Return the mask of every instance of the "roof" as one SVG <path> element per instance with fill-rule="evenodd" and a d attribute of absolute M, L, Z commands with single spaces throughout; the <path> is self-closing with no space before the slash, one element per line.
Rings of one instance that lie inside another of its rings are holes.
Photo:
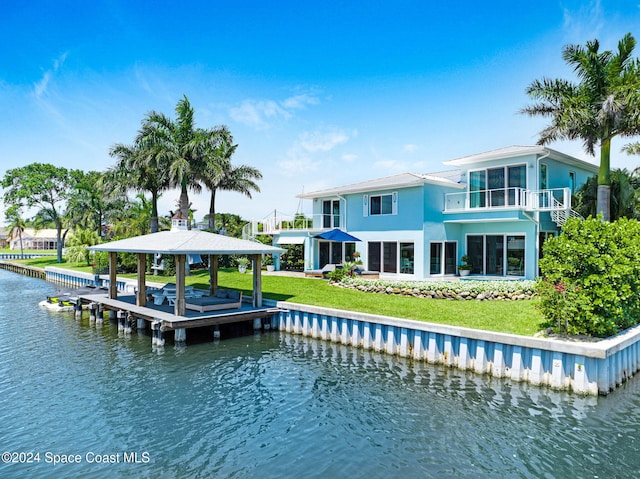
<path fill-rule="evenodd" d="M 594 172 L 598 172 L 598 167 L 594 164 L 565 154 L 560 152 L 540 145 L 532 146 L 522 146 L 515 145 L 507 147 L 501 148 L 446 161 L 443 163 L 446 165 L 461 167 L 468 166 L 474 164 L 502 159 L 533 155 L 543 155 L 566 164 L 583 168 Z"/>
<path fill-rule="evenodd" d="M 283 249 L 251 241 L 234 238 L 198 230 L 180 230 L 178 231 L 164 231 L 135 237 L 106 243 L 87 248 L 96 251 L 143 253 L 188 254 L 221 254 L 225 255 L 236 254 L 250 255 L 255 254 L 278 254 L 287 251 Z"/>
<path fill-rule="evenodd" d="M 303 194 L 297 195 L 298 198 L 314 198 L 339 195 L 391 189 L 404 187 L 419 186 L 428 183 L 452 187 L 464 187 L 450 178 L 456 176 L 455 172 L 449 172 L 430 174 L 404 173 L 347 185 Z M 458 170 L 456 178 L 460 178 Z"/>
<path fill-rule="evenodd" d="M 22 232 L 22 239 L 28 238 L 47 239 L 57 239 L 57 229 L 43 229 L 25 228 Z M 17 232 L 14 232 L 13 238 L 17 238 L 18 236 Z"/>

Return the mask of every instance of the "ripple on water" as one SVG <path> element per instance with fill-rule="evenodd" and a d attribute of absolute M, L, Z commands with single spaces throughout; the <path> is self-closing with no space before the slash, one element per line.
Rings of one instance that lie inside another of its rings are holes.
<path fill-rule="evenodd" d="M 370 479 L 381 477 L 628 477 L 628 472 L 640 470 L 636 428 L 640 420 L 640 385 L 636 378 L 607 398 L 585 398 L 416 362 L 301 337 L 277 333 L 190 346 L 185 349 L 152 349 L 149 336 L 136 334 L 124 338 L 108 320 L 102 326 L 54 313 L 35 307 L 51 285 L 0 271 L 0 441 L 4 449 L 70 452 L 150 451 L 152 464 L 65 468 L 64 477 L 209 477 L 366 477 Z M 42 467 L 21 468 L 0 464 L 0 477 L 60 477 L 60 471 Z"/>

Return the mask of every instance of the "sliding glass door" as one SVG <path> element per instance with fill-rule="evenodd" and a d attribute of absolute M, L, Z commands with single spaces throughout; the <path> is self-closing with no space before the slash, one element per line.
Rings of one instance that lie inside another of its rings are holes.
<path fill-rule="evenodd" d="M 489 276 L 504 276 L 508 275 L 517 276 L 525 276 L 525 236 L 519 235 L 502 235 L 471 235 L 467 236 L 467 255 L 469 255 L 472 268 L 471 273 Z"/>

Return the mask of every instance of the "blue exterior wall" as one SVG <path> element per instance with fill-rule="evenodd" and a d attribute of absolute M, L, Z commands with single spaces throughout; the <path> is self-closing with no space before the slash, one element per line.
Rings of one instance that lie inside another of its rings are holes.
<path fill-rule="evenodd" d="M 535 154 L 480 161 L 460 167 L 463 188 L 425 181 L 422 185 L 369 191 L 345 195 L 313 199 L 313 213 L 319 218 L 322 213 L 323 200 L 339 198 L 344 221 L 343 228 L 361 240 L 355 246 L 366 266 L 368 259 L 368 241 L 414 243 L 414 273 L 408 275 L 415 278 L 425 278 L 430 276 L 430 242 L 456 242 L 458 261 L 466 252 L 466 240 L 468 235 L 485 235 L 490 234 L 521 235 L 525 236 L 525 277 L 530 280 L 536 277 L 539 252 L 539 232 L 556 232 L 560 229 L 551 219 L 549 212 L 525 212 L 516 207 L 508 208 L 472 210 L 444 213 L 447 193 L 466 193 L 469 172 L 507 166 L 526 165 L 526 190 L 540 191 L 540 163 L 546 164 L 548 175 L 546 189 L 558 189 L 570 187 L 570 171 L 575 173 L 575 191 L 593 174 L 597 168 L 551 152 L 548 156 Z M 397 214 L 385 215 L 365 215 L 365 197 L 397 193 Z M 313 240 L 314 252 L 308 260 L 314 263 L 308 267 L 318 268 L 317 241 Z M 560 198 L 563 192 L 558 191 Z"/>

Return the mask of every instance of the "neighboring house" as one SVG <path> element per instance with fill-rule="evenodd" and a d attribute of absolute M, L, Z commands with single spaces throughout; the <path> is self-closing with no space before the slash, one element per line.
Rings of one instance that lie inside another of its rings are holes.
<path fill-rule="evenodd" d="M 8 248 L 9 229 L 0 227 L 0 249 Z"/>
<path fill-rule="evenodd" d="M 455 170 L 430 174 L 407 173 L 299 195 L 313 201 L 313 224 L 275 216 L 267 221 L 254 221 L 245 227 L 245 236 L 250 237 L 260 233 L 273 235 L 273 245 L 305 244 L 305 269 L 319 268 L 328 263 L 337 264 L 354 258 L 354 252 L 358 251 L 366 269 L 379 272 L 383 276 L 418 279 L 456 275 L 462 256 L 469 255 L 472 268 L 471 275 L 532 279 L 537 276 L 542 244 L 546 238 L 557 234 L 568 217 L 577 215 L 571 208 L 571 196 L 587 179 L 597 173 L 598 168 L 594 165 L 542 146 L 513 146 L 444 162 Z M 341 243 L 326 241 L 314 236 L 334 228 L 340 228 L 362 241 Z"/>
<path fill-rule="evenodd" d="M 25 228 L 22 234 L 22 247 L 26 250 L 53 250 L 57 249 L 57 231 L 54 229 L 46 229 L 36 230 L 32 228 Z M 16 231 L 9 239 L 9 249 L 20 250 L 20 237 Z"/>

